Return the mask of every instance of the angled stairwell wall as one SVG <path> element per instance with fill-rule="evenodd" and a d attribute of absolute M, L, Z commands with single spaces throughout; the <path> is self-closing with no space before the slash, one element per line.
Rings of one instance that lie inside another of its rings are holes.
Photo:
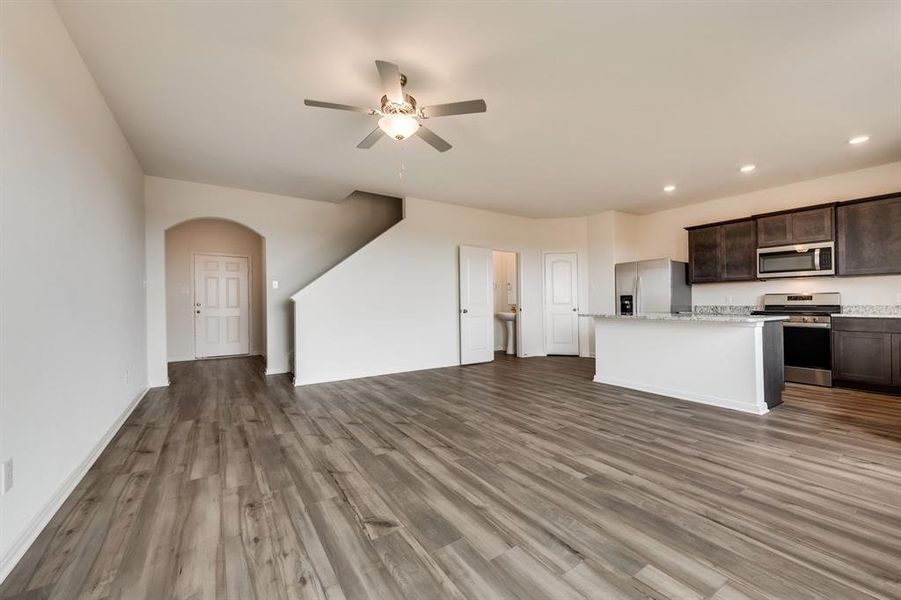
<path fill-rule="evenodd" d="M 362 246 L 402 219 L 401 199 L 369 194 L 354 194 L 341 203 L 332 203 L 148 176 L 145 181 L 147 281 L 148 368 L 151 386 L 168 385 L 165 280 L 165 230 L 175 225 L 193 219 L 212 217 L 235 221 L 262 235 L 265 248 L 264 300 L 266 304 L 266 364 L 269 375 L 291 371 L 293 338 L 291 294 L 334 266 Z M 278 281 L 278 289 L 273 288 L 273 281 Z"/>
<path fill-rule="evenodd" d="M 301 385 L 459 364 L 458 281 L 458 247 L 462 244 L 519 252 L 523 279 L 523 350 L 527 356 L 544 355 L 542 303 L 543 253 L 550 251 L 574 251 L 579 255 L 579 300 L 587 305 L 587 222 L 586 218 L 532 219 L 412 198 L 405 199 L 405 219 L 292 296 L 295 302 L 295 383 Z M 588 353 L 588 321 L 580 323 L 581 347 Z"/>

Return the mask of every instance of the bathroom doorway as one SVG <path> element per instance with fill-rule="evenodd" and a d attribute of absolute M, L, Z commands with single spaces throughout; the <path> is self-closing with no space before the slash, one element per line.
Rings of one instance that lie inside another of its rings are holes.
<path fill-rule="evenodd" d="M 520 290 L 519 256 L 514 252 L 495 250 L 492 253 L 493 268 L 494 318 L 494 346 L 495 352 L 500 352 L 512 356 L 521 356 Z"/>
<path fill-rule="evenodd" d="M 494 361 L 499 351 L 506 357 L 509 349 L 509 357 L 524 356 L 522 338 L 522 272 L 521 257 L 519 253 L 482 247 L 461 245 L 459 249 L 459 319 L 460 365 L 484 363 Z"/>

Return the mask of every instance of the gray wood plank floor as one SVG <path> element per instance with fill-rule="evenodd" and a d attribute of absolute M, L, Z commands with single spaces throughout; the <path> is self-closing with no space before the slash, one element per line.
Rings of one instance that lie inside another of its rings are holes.
<path fill-rule="evenodd" d="M 258 359 L 234 359 L 172 364 L 172 386 L 150 392 L 0 589 L 0 599 L 30 599 L 402 599 L 756 598 L 802 599 L 901 598 L 901 400 L 857 391 L 788 386 L 785 404 L 762 418 L 591 383 L 592 360 L 558 357 L 517 360 L 501 356 L 494 364 L 416 372 L 294 389 L 287 377 L 262 377 Z"/>

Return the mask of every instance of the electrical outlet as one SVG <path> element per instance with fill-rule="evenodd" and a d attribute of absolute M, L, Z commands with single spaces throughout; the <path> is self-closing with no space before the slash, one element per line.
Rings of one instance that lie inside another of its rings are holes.
<path fill-rule="evenodd" d="M 13 469 L 13 460 L 9 459 L 0 465 L 0 495 L 4 495 L 9 492 L 13 485 L 14 480 L 13 477 L 14 474 Z"/>
<path fill-rule="evenodd" d="M 127 386 L 129 383 L 129 379 L 130 375 L 129 370 L 125 370 L 124 378 L 124 382 Z"/>
<path fill-rule="evenodd" d="M 272 280 L 272 289 L 278 289 L 279 287 L 279 281 L 277 280 Z"/>

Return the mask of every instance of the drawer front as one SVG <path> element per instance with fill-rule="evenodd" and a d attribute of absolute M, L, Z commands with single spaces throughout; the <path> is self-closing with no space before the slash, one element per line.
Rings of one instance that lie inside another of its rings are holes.
<path fill-rule="evenodd" d="M 835 331 L 843 331 L 876 332 L 891 333 L 901 333 L 901 319 L 893 318 L 886 318 L 884 319 L 876 318 L 833 317 L 832 326 Z"/>

